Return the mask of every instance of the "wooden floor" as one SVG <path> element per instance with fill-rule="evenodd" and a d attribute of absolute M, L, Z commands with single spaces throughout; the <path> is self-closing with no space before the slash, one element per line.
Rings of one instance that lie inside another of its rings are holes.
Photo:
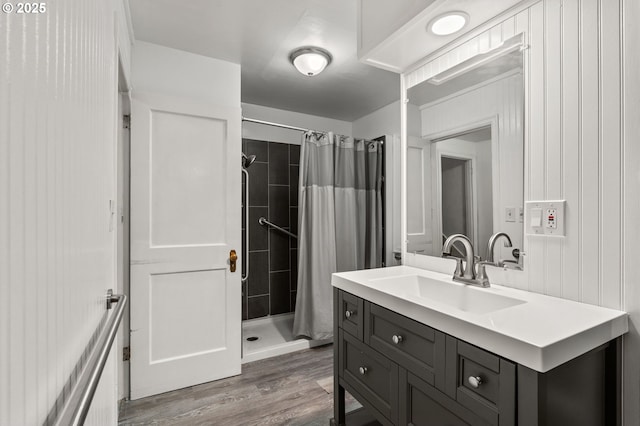
<path fill-rule="evenodd" d="M 333 415 L 333 345 L 327 345 L 250 363 L 243 365 L 242 375 L 143 399 L 125 402 L 120 411 L 120 425 L 147 425 L 151 424 L 174 425 L 295 425 L 326 426 Z M 360 406 L 349 396 L 347 402 L 347 412 Z"/>

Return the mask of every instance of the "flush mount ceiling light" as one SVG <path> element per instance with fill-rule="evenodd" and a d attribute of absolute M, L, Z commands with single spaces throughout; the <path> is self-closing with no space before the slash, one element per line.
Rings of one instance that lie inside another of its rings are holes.
<path fill-rule="evenodd" d="M 444 36 L 453 34 L 463 29 L 469 20 L 469 15 L 463 12 L 455 11 L 457 12 L 448 12 L 437 17 L 430 21 L 427 27 L 428 31 L 439 36 Z"/>
<path fill-rule="evenodd" d="M 297 70 L 301 73 L 307 76 L 314 76 L 322 72 L 331 61 L 332 58 L 329 52 L 321 48 L 315 47 L 304 47 L 293 51 L 290 55 L 290 60 Z"/>

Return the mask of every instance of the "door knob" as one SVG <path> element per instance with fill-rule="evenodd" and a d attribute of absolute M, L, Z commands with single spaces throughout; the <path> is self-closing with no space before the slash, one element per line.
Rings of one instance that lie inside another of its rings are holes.
<path fill-rule="evenodd" d="M 236 270 L 236 262 L 238 257 L 235 250 L 231 250 L 230 253 L 229 257 L 230 263 L 230 272 L 235 272 Z"/>

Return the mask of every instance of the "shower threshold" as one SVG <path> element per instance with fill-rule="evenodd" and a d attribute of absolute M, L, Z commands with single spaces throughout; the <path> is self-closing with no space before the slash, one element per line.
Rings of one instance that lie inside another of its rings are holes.
<path fill-rule="evenodd" d="M 295 339 L 292 332 L 293 324 L 293 313 L 242 321 L 243 335 L 243 353 L 242 364 L 289 353 L 326 344 L 331 343 L 332 339 L 323 340 Z"/>

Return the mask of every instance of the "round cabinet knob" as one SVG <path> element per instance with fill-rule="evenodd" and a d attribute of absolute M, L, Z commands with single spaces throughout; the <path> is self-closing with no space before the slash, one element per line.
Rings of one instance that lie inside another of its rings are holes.
<path fill-rule="evenodd" d="M 480 376 L 470 376 L 468 379 L 469 384 L 474 388 L 478 388 L 483 382 Z"/>
<path fill-rule="evenodd" d="M 397 345 L 403 341 L 403 337 L 400 335 L 393 335 L 392 338 L 393 343 Z"/>
<path fill-rule="evenodd" d="M 361 375 L 365 375 L 367 372 L 368 371 L 366 367 L 359 367 L 359 372 Z"/>
<path fill-rule="evenodd" d="M 348 318 L 350 318 L 355 315 L 355 311 L 353 311 L 347 310 L 345 313 L 345 317 Z"/>

